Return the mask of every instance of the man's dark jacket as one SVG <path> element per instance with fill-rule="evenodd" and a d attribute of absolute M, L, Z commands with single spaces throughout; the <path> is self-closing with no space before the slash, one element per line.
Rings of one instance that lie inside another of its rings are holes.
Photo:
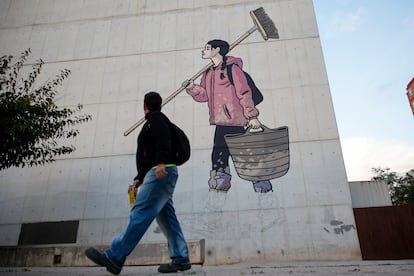
<path fill-rule="evenodd" d="M 161 163 L 168 164 L 172 163 L 171 137 L 170 122 L 168 118 L 160 111 L 151 111 L 145 115 L 146 121 L 142 128 L 142 129 L 138 136 L 138 144 L 136 156 L 136 163 L 138 173 L 134 180 L 138 180 L 142 183 L 146 173 L 153 167 Z"/>

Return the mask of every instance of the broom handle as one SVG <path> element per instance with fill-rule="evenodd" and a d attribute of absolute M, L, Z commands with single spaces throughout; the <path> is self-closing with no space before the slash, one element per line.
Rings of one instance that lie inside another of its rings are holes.
<path fill-rule="evenodd" d="M 239 44 L 250 35 L 259 28 L 255 25 L 248 31 L 241 36 L 229 46 L 229 51 Z M 168 97 L 164 99 L 161 105 L 163 107 L 185 89 L 186 88 L 182 86 L 179 88 L 168 96 Z M 145 122 L 145 117 L 142 117 L 142 118 L 132 125 L 129 129 L 124 132 L 124 136 L 127 136 L 139 126 L 143 123 Z M 213 62 L 210 62 L 194 75 L 192 76 L 190 80 L 194 81 L 213 65 Z"/>
<path fill-rule="evenodd" d="M 239 44 L 245 39 L 249 36 L 255 31 L 259 29 L 258 28 L 255 24 L 254 26 L 241 36 L 229 46 L 229 51 L 233 49 L 233 48 Z"/>

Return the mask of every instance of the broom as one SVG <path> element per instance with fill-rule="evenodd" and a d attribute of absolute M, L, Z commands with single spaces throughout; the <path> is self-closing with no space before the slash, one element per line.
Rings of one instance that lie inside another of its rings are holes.
<path fill-rule="evenodd" d="M 231 50 L 254 32 L 257 30 L 260 32 L 264 40 L 268 40 L 270 38 L 275 39 L 279 39 L 278 31 L 273 22 L 264 10 L 262 6 L 253 11 L 250 11 L 250 15 L 255 25 L 245 33 L 239 38 L 235 41 L 229 46 L 229 51 Z M 179 88 L 162 101 L 162 106 L 164 106 L 172 100 L 176 96 L 185 89 L 185 85 Z M 213 65 L 213 62 L 210 62 L 198 72 L 193 76 L 189 80 L 194 81 Z M 145 117 L 143 117 L 124 132 L 124 136 L 128 135 L 140 125 L 145 121 Z"/>

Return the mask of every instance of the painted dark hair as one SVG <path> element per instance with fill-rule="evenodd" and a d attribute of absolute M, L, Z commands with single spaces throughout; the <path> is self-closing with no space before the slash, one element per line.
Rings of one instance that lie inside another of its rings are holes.
<path fill-rule="evenodd" d="M 148 110 L 153 111 L 160 111 L 161 109 L 162 99 L 160 95 L 156 92 L 151 91 L 147 93 L 146 93 L 144 97 L 144 103 L 148 109 Z"/>
<path fill-rule="evenodd" d="M 223 62 L 221 66 L 221 71 L 222 71 L 226 68 L 227 64 L 227 58 L 226 56 L 229 51 L 230 45 L 229 47 L 229 43 L 223 40 L 215 39 L 214 40 L 210 40 L 207 44 L 212 46 L 212 48 L 216 48 L 219 47 L 220 49 L 219 54 L 223 56 Z M 222 80 L 224 77 L 224 76 L 223 72 L 221 72 L 220 77 Z"/>

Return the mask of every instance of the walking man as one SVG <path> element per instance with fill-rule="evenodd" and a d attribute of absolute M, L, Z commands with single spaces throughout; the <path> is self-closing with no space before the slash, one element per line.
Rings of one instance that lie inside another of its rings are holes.
<path fill-rule="evenodd" d="M 144 109 L 146 121 L 138 137 L 138 146 L 136 156 L 136 162 L 138 173 L 134 180 L 135 188 L 139 188 L 134 205 L 131 210 L 129 223 L 125 231 L 113 240 L 111 246 L 102 253 L 94 248 L 90 248 L 85 251 L 86 256 L 95 263 L 105 267 L 110 272 L 114 274 L 120 273 L 127 257 L 137 245 L 155 218 L 168 241 L 168 252 L 172 263 L 159 265 L 158 271 L 162 273 L 168 273 L 182 271 L 190 269 L 191 265 L 188 253 L 188 247 L 175 213 L 172 198 L 178 175 L 176 164 L 173 164 L 170 124 L 169 120 L 161 111 L 162 98 L 157 92 L 148 92 L 144 98 Z"/>

